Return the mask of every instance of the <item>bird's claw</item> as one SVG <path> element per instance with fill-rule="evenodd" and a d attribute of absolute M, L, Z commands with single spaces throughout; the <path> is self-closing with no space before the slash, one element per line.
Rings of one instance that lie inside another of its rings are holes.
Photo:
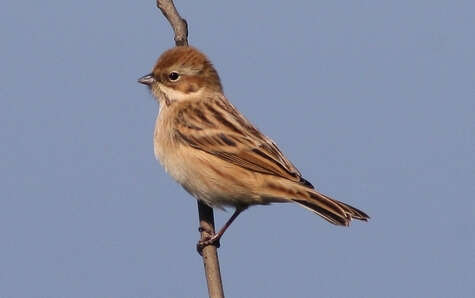
<path fill-rule="evenodd" d="M 209 236 L 203 239 L 199 240 L 196 246 L 197 250 L 200 255 L 202 255 L 202 251 L 206 246 L 211 245 L 216 246 L 214 247 L 219 248 L 220 246 L 220 240 L 218 236 L 219 235 L 214 234 L 213 236 Z"/>
<path fill-rule="evenodd" d="M 213 235 L 214 233 L 213 231 L 206 228 L 200 226 L 198 229 L 199 232 L 201 233 L 205 232 L 210 235 Z"/>

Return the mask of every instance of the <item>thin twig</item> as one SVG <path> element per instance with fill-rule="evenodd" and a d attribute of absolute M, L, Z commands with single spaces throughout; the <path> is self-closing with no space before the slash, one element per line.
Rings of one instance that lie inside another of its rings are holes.
<path fill-rule="evenodd" d="M 202 255 L 207 282 L 208 288 L 209 297 L 224 297 L 224 293 L 222 283 L 220 270 L 219 261 L 217 254 L 217 247 L 214 245 L 208 245 L 203 248 L 201 253 Z M 215 232 L 213 211 L 214 210 L 200 201 L 198 201 L 198 209 L 200 222 L 201 234 L 201 239 L 203 240 L 208 238 L 212 235 L 208 235 L 206 231 L 210 231 L 213 235 Z"/>
<path fill-rule="evenodd" d="M 160 9 L 171 25 L 174 31 L 175 36 L 174 39 L 177 46 L 184 46 L 188 45 L 188 28 L 186 20 L 182 18 L 178 13 L 174 4 L 172 0 L 157 0 L 157 7 Z"/>
<path fill-rule="evenodd" d="M 207 282 L 209 297 L 215 298 L 220 298 L 224 297 L 224 293 L 222 283 L 218 257 L 217 252 L 217 247 L 214 245 L 207 245 L 201 250 Z M 172 26 L 175 35 L 174 38 L 176 46 L 184 46 L 188 45 L 188 28 L 186 20 L 179 15 L 172 0 L 157 0 L 157 6 L 162 12 Z M 215 233 L 213 209 L 206 205 L 200 201 L 198 201 L 198 210 L 200 223 L 201 237 L 202 240 L 207 239 Z"/>

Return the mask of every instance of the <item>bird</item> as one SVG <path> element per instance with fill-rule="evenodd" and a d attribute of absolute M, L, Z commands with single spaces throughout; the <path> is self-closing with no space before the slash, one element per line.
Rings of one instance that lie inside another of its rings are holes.
<path fill-rule="evenodd" d="M 317 191 L 314 187 L 284 155 L 273 140 L 263 134 L 244 116 L 237 110 L 225 96 L 219 75 L 208 57 L 196 48 L 187 45 L 174 47 L 162 53 L 155 65 L 152 72 L 138 79 L 139 83 L 146 85 L 159 104 L 159 110 L 156 120 L 153 140 L 155 156 L 168 174 L 175 180 L 190 194 L 210 207 L 222 209 L 230 207 L 235 209 L 234 213 L 218 232 L 198 242 L 198 250 L 208 245 L 219 245 L 219 241 L 226 230 L 241 212 L 254 205 L 289 202 L 295 203 L 317 214 L 332 224 L 343 226 L 348 226 L 352 219 L 366 221 L 370 218 L 365 212 Z"/>

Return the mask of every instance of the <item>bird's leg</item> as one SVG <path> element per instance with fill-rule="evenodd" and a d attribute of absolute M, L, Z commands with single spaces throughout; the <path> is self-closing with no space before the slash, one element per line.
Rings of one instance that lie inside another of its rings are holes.
<path fill-rule="evenodd" d="M 234 213 L 219 231 L 219 232 L 213 235 L 206 238 L 200 240 L 197 244 L 197 249 L 200 255 L 203 249 L 203 248 L 209 245 L 214 245 L 219 248 L 220 246 L 219 240 L 227 229 L 243 210 L 247 209 L 242 207 L 237 207 Z M 208 231 L 200 227 L 198 231 L 202 232 L 204 231 L 211 235 L 210 231 Z"/>

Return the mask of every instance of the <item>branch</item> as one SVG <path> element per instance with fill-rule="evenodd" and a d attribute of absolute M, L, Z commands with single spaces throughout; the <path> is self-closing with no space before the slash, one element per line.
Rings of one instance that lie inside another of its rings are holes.
<path fill-rule="evenodd" d="M 172 0 L 157 0 L 157 6 L 161 11 L 169 22 L 172 27 L 174 31 L 175 36 L 174 38 L 176 46 L 188 46 L 188 28 L 186 20 L 182 18 L 178 13 L 174 4 Z"/>
<path fill-rule="evenodd" d="M 215 297 L 224 298 L 224 293 L 222 283 L 220 270 L 219 261 L 217 254 L 217 247 L 213 245 L 208 245 L 203 248 L 201 253 L 202 255 L 207 282 L 208 288 L 209 297 Z M 211 236 L 205 231 L 209 231 L 213 234 L 215 233 L 213 209 L 202 202 L 198 200 L 198 208 L 200 224 L 201 236 L 201 240 L 207 239 Z"/>
<path fill-rule="evenodd" d="M 213 245 L 207 245 L 202 250 L 202 255 L 207 282 L 209 297 L 218 298 L 224 297 L 218 257 L 217 252 L 217 247 Z M 172 0 L 157 0 L 157 6 L 162 12 L 172 27 L 175 35 L 174 38 L 176 46 L 184 46 L 188 45 L 188 28 L 186 20 L 179 15 Z M 213 209 L 198 200 L 198 208 L 200 224 L 201 236 L 202 240 L 207 239 L 215 233 Z"/>

